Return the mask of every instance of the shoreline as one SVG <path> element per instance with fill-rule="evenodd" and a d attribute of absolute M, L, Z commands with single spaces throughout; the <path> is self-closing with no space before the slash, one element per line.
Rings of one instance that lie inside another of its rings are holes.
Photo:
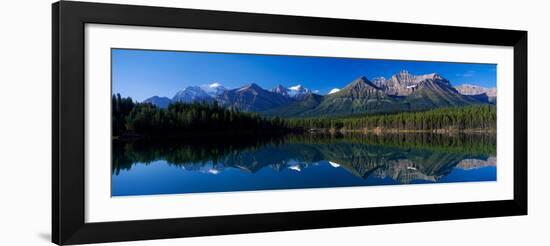
<path fill-rule="evenodd" d="M 229 132 L 192 132 L 175 135 L 157 135 L 153 136 L 134 134 L 129 134 L 117 136 L 112 136 L 112 140 L 130 141 L 144 139 L 173 139 L 190 138 L 213 137 L 231 137 L 235 136 L 242 137 L 249 137 L 260 138 L 270 136 L 281 136 L 289 134 L 344 134 L 373 134 L 377 135 L 388 134 L 420 134 L 424 133 L 429 134 L 496 134 L 496 129 L 465 129 L 461 130 L 457 129 L 440 129 L 426 130 L 404 129 L 383 129 L 379 128 L 371 129 L 350 129 L 312 128 L 310 129 L 283 131 L 251 131 Z"/>
<path fill-rule="evenodd" d="M 423 133 L 446 134 L 496 134 L 496 129 L 465 129 L 461 130 L 457 129 L 436 129 L 428 130 L 406 129 L 389 129 L 375 128 L 373 129 L 348 129 L 350 130 L 344 129 L 310 129 L 309 132 L 313 132 L 318 131 L 322 132 L 339 133 L 362 133 L 385 134 L 389 134 L 410 133 Z"/>

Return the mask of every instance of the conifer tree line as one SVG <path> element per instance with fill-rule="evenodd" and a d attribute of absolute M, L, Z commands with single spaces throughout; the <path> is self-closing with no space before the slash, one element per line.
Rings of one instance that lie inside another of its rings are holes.
<path fill-rule="evenodd" d="M 113 136 L 118 136 L 126 134 L 134 134 L 154 136 L 176 136 L 181 134 L 214 132 L 246 132 L 269 131 L 280 132 L 289 130 L 286 123 L 278 117 L 270 118 L 264 118 L 255 113 L 241 112 L 236 109 L 222 107 L 215 103 L 172 103 L 165 109 L 159 108 L 149 103 L 134 103 L 131 98 L 121 98 L 119 94 L 112 96 L 112 118 Z"/>
<path fill-rule="evenodd" d="M 496 107 L 491 105 L 476 105 L 474 106 L 447 108 L 442 108 L 418 112 L 406 112 L 390 114 L 358 116 L 343 118 L 304 118 L 290 119 L 288 123 L 290 127 L 302 127 L 310 129 L 363 130 L 372 130 L 376 128 L 394 130 L 438 130 L 442 129 L 457 130 L 479 129 L 480 130 L 492 130 L 496 129 Z"/>
<path fill-rule="evenodd" d="M 491 105 L 480 105 L 451 108 L 442 108 L 419 112 L 406 112 L 390 114 L 368 115 L 335 118 L 325 117 L 284 119 L 277 117 L 262 117 L 259 113 L 242 112 L 237 109 L 223 107 L 215 103 L 172 103 L 165 109 L 159 108 L 149 103 L 135 103 L 130 97 L 122 98 L 120 94 L 112 95 L 112 126 L 113 136 L 120 136 L 126 134 L 169 136 L 201 132 L 257 132 L 262 131 L 277 132 L 300 131 L 315 129 L 344 131 L 349 130 L 371 130 L 375 129 L 400 130 L 439 130 L 444 129 L 461 131 L 470 129 L 489 130 L 496 130 L 496 107 Z"/>
<path fill-rule="evenodd" d="M 117 95 L 112 95 L 111 113 L 112 117 L 112 136 L 118 136 L 125 132 L 126 118 L 136 105 L 130 97 L 122 98 L 120 94 L 115 94 Z"/>

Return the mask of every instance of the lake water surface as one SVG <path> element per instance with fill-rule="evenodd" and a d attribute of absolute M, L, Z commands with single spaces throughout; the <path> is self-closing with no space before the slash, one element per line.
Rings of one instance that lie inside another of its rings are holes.
<path fill-rule="evenodd" d="M 112 196 L 170 194 L 287 189 L 413 184 L 430 183 L 496 181 L 496 136 L 489 134 L 459 134 L 453 135 L 425 133 L 421 134 L 387 134 L 383 135 L 361 134 L 343 135 L 311 134 L 261 137 L 243 136 L 217 136 L 158 141 L 113 141 L 112 186 Z"/>

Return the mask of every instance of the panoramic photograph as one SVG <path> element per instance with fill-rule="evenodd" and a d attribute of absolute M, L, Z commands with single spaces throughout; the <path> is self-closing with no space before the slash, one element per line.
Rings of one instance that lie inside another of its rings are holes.
<path fill-rule="evenodd" d="M 111 116 L 112 151 L 111 196 L 129 196 L 275 190 L 395 185 L 407 185 L 497 181 L 496 135 L 497 66 L 492 64 L 329 57 L 124 49 L 111 49 L 112 103 Z"/>

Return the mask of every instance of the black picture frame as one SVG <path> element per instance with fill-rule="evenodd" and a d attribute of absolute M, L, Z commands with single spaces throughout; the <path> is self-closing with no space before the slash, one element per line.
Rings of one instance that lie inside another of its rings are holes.
<path fill-rule="evenodd" d="M 57 244 L 76 244 L 230 234 L 354 226 L 477 218 L 527 215 L 527 31 L 521 31 L 370 21 L 247 13 L 156 7 L 62 1 L 53 4 L 52 65 L 52 241 Z M 84 151 L 85 143 L 84 60 L 85 23 L 94 23 L 139 26 L 181 28 L 306 35 L 452 43 L 493 45 L 513 47 L 514 66 L 514 199 L 507 200 L 421 205 L 327 210 L 183 218 L 93 223 L 85 223 L 85 180 Z"/>

